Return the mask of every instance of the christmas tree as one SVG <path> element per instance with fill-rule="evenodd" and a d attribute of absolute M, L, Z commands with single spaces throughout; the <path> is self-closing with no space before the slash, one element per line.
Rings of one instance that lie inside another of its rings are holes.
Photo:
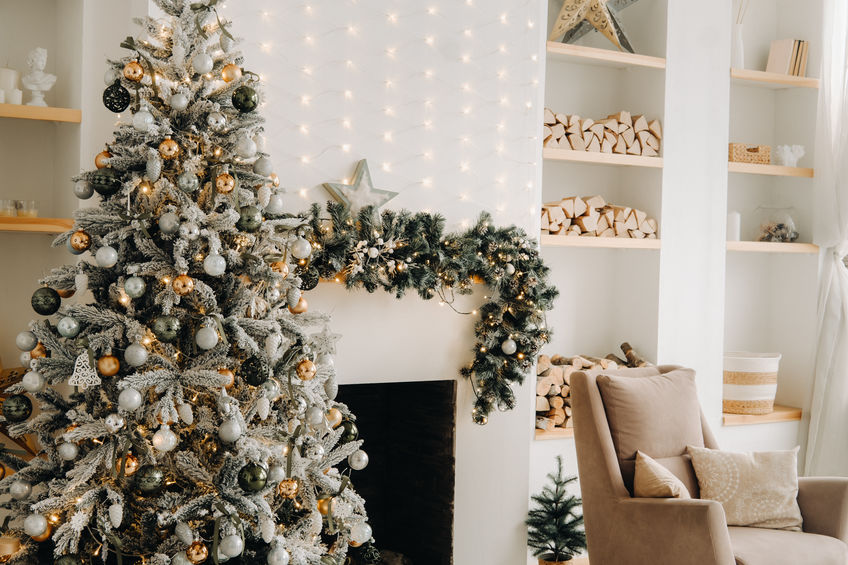
<path fill-rule="evenodd" d="M 30 369 L 1 406 L 11 436 L 33 435 L 42 449 L 28 462 L 4 450 L 0 460 L 15 473 L 0 481 L 0 492 L 11 494 L 5 531 L 20 538 L 20 549 L 9 558 L 9 564 L 143 563 L 153 565 L 197 563 L 342 564 L 351 546 L 365 564 L 376 561 L 363 501 L 350 485 L 349 474 L 368 465 L 352 414 L 338 402 L 332 358 L 334 339 L 325 316 L 308 312 L 302 292 L 318 283 L 306 276 L 315 238 L 305 217 L 285 213 L 270 159 L 263 151 L 258 75 L 245 70 L 229 30 L 215 10 L 216 0 L 190 4 L 182 0 L 156 0 L 166 19 L 143 19 L 141 36 L 124 40 L 125 58 L 109 61 L 103 104 L 118 114 L 130 108 L 132 118 L 119 123 L 112 142 L 95 158 L 96 169 L 80 174 L 73 189 L 81 200 L 100 194 L 99 206 L 77 210 L 74 228 L 55 241 L 83 260 L 53 271 L 31 297 L 34 310 L 43 317 L 18 336 L 17 345 L 31 357 Z"/>
<path fill-rule="evenodd" d="M 586 540 L 583 528 L 583 518 L 579 510 L 582 502 L 580 498 L 567 493 L 568 485 L 576 481 L 577 477 L 563 477 L 562 456 L 557 456 L 557 472 L 547 474 L 552 486 L 545 485 L 541 493 L 531 497 L 536 506 L 529 511 L 526 522 L 528 529 L 528 544 L 534 555 L 548 562 L 565 562 L 586 548 Z"/>

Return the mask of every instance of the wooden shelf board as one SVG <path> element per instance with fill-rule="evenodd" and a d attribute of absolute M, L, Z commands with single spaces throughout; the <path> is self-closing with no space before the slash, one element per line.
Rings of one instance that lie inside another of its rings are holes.
<path fill-rule="evenodd" d="M 546 45 L 547 54 L 551 59 L 592 65 L 618 68 L 641 67 L 659 69 L 665 69 L 666 65 L 665 59 L 656 57 L 591 47 L 548 41 Z"/>
<path fill-rule="evenodd" d="M 802 416 L 802 411 L 800 408 L 784 406 L 775 404 L 773 413 L 762 415 L 723 414 L 723 426 L 733 426 L 784 422 L 788 422 L 801 420 Z"/>
<path fill-rule="evenodd" d="M 629 249 L 660 249 L 661 246 L 660 239 L 646 239 L 602 237 L 565 236 L 557 235 L 543 234 L 540 239 L 542 247 L 571 247 L 594 248 Z"/>
<path fill-rule="evenodd" d="M 770 242 L 748 241 L 727 241 L 727 251 L 756 252 L 779 253 L 812 254 L 818 254 L 819 248 L 817 245 L 809 243 L 790 243 Z"/>
<path fill-rule="evenodd" d="M 800 88 L 804 88 L 819 89 L 819 79 L 807 77 L 800 77 L 754 70 L 730 68 L 731 77 L 735 83 L 745 85 L 773 89 Z"/>
<path fill-rule="evenodd" d="M 14 232 L 37 233 L 56 234 L 64 232 L 70 229 L 73 225 L 73 220 L 64 218 L 18 217 L 0 217 L 0 232 Z"/>
<path fill-rule="evenodd" d="M 75 109 L 48 107 L 31 106 L 12 104 L 0 104 L 0 118 L 12 118 L 75 123 L 81 123 L 81 110 Z"/>
<path fill-rule="evenodd" d="M 792 167 L 783 166 L 733 162 L 728 162 L 728 171 L 732 173 L 758 174 L 763 175 L 811 178 L 814 176 L 814 169 L 810 168 Z"/>
<path fill-rule="evenodd" d="M 663 168 L 663 159 L 660 157 L 649 157 L 580 151 L 558 148 L 543 148 L 543 159 L 552 160 L 578 162 L 591 164 L 633 166 Z"/>
<path fill-rule="evenodd" d="M 573 428 L 555 428 L 553 431 L 549 431 L 538 429 L 535 430 L 535 440 L 538 441 L 554 440 L 565 439 L 574 437 L 574 432 Z"/>

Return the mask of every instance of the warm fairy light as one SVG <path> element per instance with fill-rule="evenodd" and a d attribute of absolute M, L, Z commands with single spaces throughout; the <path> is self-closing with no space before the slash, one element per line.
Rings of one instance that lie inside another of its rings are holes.
<path fill-rule="evenodd" d="M 161 279 L 162 284 L 167 285 L 171 283 L 171 278 L 167 276 L 166 276 Z"/>

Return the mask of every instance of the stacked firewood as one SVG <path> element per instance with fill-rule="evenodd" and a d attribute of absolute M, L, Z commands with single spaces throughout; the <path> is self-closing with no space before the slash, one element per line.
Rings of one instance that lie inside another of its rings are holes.
<path fill-rule="evenodd" d="M 536 429 L 550 431 L 557 428 L 573 428 L 571 413 L 570 380 L 574 371 L 609 370 L 631 367 L 642 367 L 650 364 L 644 358 L 633 350 L 629 343 L 625 342 L 620 346 L 625 358 L 610 354 L 603 358 L 581 355 L 572 357 L 540 355 L 537 361 Z"/>
<path fill-rule="evenodd" d="M 577 151 L 582 151 L 655 157 L 659 155 L 662 136 L 662 127 L 658 120 L 649 120 L 643 115 L 632 115 L 625 110 L 598 120 L 573 115 L 559 114 L 545 107 L 544 116 L 543 139 L 544 147 L 569 149 Z"/>
<path fill-rule="evenodd" d="M 586 197 L 569 197 L 557 202 L 543 204 L 541 215 L 541 226 L 542 234 L 554 234 L 570 236 L 637 238 L 657 238 L 658 223 L 656 219 L 648 217 L 647 213 L 638 209 L 607 204 L 603 197 L 597 195 Z"/>

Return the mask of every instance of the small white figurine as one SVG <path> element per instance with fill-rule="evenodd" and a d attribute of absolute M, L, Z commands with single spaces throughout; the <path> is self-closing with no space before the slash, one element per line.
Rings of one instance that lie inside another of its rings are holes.
<path fill-rule="evenodd" d="M 55 83 L 57 76 L 43 72 L 47 62 L 47 50 L 39 47 L 34 49 L 28 54 L 26 62 L 30 72 L 21 78 L 23 86 L 32 92 L 32 100 L 26 105 L 35 106 L 47 106 L 44 97 L 44 93 L 50 90 Z"/>
<path fill-rule="evenodd" d="M 800 145 L 778 145 L 775 150 L 776 164 L 791 167 L 797 167 L 798 162 L 805 154 L 804 146 Z"/>

